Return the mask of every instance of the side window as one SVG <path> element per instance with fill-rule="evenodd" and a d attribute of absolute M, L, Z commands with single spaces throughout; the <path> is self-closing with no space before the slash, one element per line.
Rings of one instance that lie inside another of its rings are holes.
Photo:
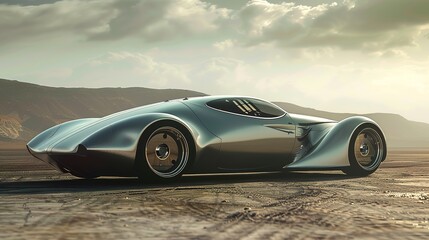
<path fill-rule="evenodd" d="M 207 105 L 213 108 L 224 111 L 238 114 L 243 115 L 259 117 L 267 117 L 265 118 L 279 117 L 285 114 L 285 112 L 271 103 L 260 100 L 254 99 L 229 98 L 228 98 L 224 99 L 219 99 L 208 102 Z"/>
<path fill-rule="evenodd" d="M 207 105 L 213 108 L 224 111 L 234 113 L 243 115 L 247 115 L 247 111 L 244 110 L 237 102 L 237 100 L 233 99 L 216 99 L 218 100 L 213 100 L 207 103 Z"/>
<path fill-rule="evenodd" d="M 253 106 L 256 116 L 263 117 L 279 117 L 284 115 L 286 111 L 284 111 L 278 107 L 272 104 L 271 103 L 256 99 L 245 99 L 247 100 L 243 100 L 250 106 Z"/>

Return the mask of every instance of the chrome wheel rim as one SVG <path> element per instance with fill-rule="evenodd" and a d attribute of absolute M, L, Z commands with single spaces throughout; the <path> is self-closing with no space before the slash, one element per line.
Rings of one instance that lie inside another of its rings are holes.
<path fill-rule="evenodd" d="M 184 135 L 177 129 L 173 127 L 161 127 L 154 131 L 150 136 L 145 147 L 145 155 L 149 168 L 157 175 L 164 178 L 169 178 L 174 177 L 180 174 L 186 166 L 189 158 L 189 149 L 187 141 Z"/>
<path fill-rule="evenodd" d="M 377 131 L 371 128 L 364 128 L 358 135 L 355 141 L 354 148 L 354 153 L 357 163 L 363 168 L 367 170 L 372 170 L 378 166 L 382 159 L 383 155 L 384 148 L 382 139 Z"/>

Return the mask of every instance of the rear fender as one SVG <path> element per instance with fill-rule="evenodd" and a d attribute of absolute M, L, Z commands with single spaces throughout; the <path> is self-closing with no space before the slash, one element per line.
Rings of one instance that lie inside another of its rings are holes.
<path fill-rule="evenodd" d="M 351 117 L 343 120 L 334 126 L 317 145 L 312 148 L 314 149 L 306 155 L 292 163 L 284 167 L 288 169 L 320 169 L 327 168 L 338 169 L 350 166 L 348 158 L 348 150 L 351 137 L 355 130 L 362 124 L 369 123 L 374 125 L 381 129 L 374 121 L 365 117 L 357 116 L 355 117 Z"/>

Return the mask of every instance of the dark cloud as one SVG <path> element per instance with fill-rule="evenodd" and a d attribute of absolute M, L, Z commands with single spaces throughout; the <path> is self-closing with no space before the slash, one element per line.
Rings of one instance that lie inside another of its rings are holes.
<path fill-rule="evenodd" d="M 112 3 L 108 1 L 91 1 L 87 2 L 71 1 L 59 1 L 52 4 L 46 4 L 34 6 L 4 5 L 0 5 L 0 44 L 3 45 L 13 42 L 26 41 L 33 41 L 41 37 L 49 38 L 53 37 L 57 37 L 65 34 L 69 37 L 75 35 L 84 35 L 93 34 L 97 32 L 104 31 L 108 28 L 108 23 L 114 14 L 111 7 Z"/>
<path fill-rule="evenodd" d="M 62 1 L 60 0 L 1 0 L 0 3 L 1 4 L 14 5 L 29 6 L 33 6 L 38 5 L 56 3 L 54 2 Z"/>
<path fill-rule="evenodd" d="M 372 0 L 346 1 L 338 3 L 330 1 L 322 5 L 319 0 L 310 5 L 301 5 L 291 2 L 286 2 L 257 0 L 249 1 L 240 9 L 229 9 L 217 7 L 214 1 L 206 2 L 198 0 L 118 0 L 86 1 L 82 0 L 68 1 L 41 0 L 19 1 L 4 1 L 0 5 L 0 45 L 4 46 L 11 42 L 45 40 L 56 38 L 70 38 L 74 41 L 78 38 L 95 41 L 113 41 L 126 38 L 135 38 L 147 42 L 166 41 L 181 38 L 186 39 L 210 36 L 231 38 L 235 45 L 250 46 L 269 43 L 284 48 L 321 47 L 337 47 L 345 49 L 360 49 L 368 51 L 382 51 L 394 48 L 413 45 L 423 29 L 429 27 L 429 0 Z M 222 1 L 218 5 L 224 6 L 229 5 Z"/>
<path fill-rule="evenodd" d="M 282 47 L 300 47 L 329 46 L 350 49 L 363 49 L 371 51 L 409 45 L 413 45 L 415 38 L 419 35 L 421 30 L 429 25 L 429 1 L 421 0 L 410 0 L 406 1 L 398 0 L 360 0 L 355 2 L 347 1 L 340 3 L 323 4 L 315 6 L 303 6 L 292 3 L 274 4 L 264 1 L 251 1 L 237 13 L 236 17 L 245 31 L 244 44 L 249 45 L 254 45 L 262 43 L 274 43 Z"/>
<path fill-rule="evenodd" d="M 218 29 L 219 21 L 227 18 L 228 12 L 226 9 L 218 9 L 213 5 L 197 0 L 171 0 L 167 1 L 151 0 L 141 1 L 118 1 L 112 6 L 117 10 L 117 14 L 109 23 L 109 30 L 104 32 L 98 33 L 91 36 L 92 39 L 105 40 L 122 38 L 128 36 L 136 36 L 148 41 L 157 41 L 176 38 L 201 33 L 206 33 Z"/>
<path fill-rule="evenodd" d="M 89 1 L 78 0 L 74 1 L 60 1 L 50 4 L 25 6 L 0 4 L 0 43 L 6 43 L 41 37 L 49 37 L 60 34 L 62 35 L 69 34 L 92 40 L 113 40 L 131 37 L 136 37 L 148 41 L 156 41 L 211 32 L 217 29 L 221 20 L 227 18 L 228 11 L 198 0 L 148 0 L 144 1 L 136 0 L 119 0 Z"/>

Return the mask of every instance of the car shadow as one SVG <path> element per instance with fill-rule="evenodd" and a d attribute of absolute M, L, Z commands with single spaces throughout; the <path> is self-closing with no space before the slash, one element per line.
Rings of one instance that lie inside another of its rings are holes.
<path fill-rule="evenodd" d="M 132 178 L 104 177 L 96 179 L 85 179 L 73 178 L 53 180 L 52 179 L 28 181 L 0 182 L 0 195 L 11 194 L 38 194 L 61 193 L 88 192 L 122 190 L 159 190 L 196 188 L 207 189 L 217 186 L 226 187 L 227 184 L 235 184 L 257 182 L 283 182 L 307 182 L 336 181 L 354 178 L 340 173 L 336 172 L 286 172 L 255 173 L 233 174 L 210 174 L 186 175 L 172 182 L 160 183 L 145 183 L 136 178 Z"/>

